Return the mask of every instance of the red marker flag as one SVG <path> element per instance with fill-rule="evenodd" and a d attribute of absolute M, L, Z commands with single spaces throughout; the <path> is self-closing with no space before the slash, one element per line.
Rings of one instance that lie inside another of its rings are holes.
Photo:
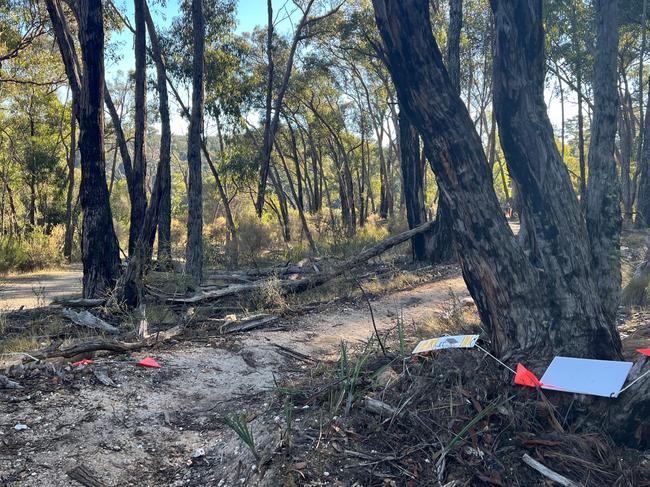
<path fill-rule="evenodd" d="M 161 365 L 154 360 L 154 359 L 150 357 L 146 357 L 136 364 L 144 367 L 155 368 L 161 368 Z"/>
<path fill-rule="evenodd" d="M 647 348 L 643 349 L 637 349 L 638 352 L 647 356 L 650 356 L 650 348 Z"/>
<path fill-rule="evenodd" d="M 515 379 L 514 380 L 515 384 L 531 387 L 540 387 L 543 385 L 532 372 L 527 369 L 520 363 L 517 364 Z"/>
<path fill-rule="evenodd" d="M 93 363 L 93 361 L 89 359 L 83 359 L 81 360 L 73 363 L 70 365 L 75 366 L 88 365 Z"/>

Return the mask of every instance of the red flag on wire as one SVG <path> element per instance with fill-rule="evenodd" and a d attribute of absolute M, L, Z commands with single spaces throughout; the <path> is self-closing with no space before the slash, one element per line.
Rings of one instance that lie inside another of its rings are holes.
<path fill-rule="evenodd" d="M 650 348 L 646 348 L 642 349 L 637 349 L 638 352 L 647 356 L 650 356 Z"/>
<path fill-rule="evenodd" d="M 515 384 L 531 387 L 540 387 L 543 385 L 536 376 L 532 372 L 527 369 L 520 363 L 517 364 L 515 379 L 514 380 Z"/>

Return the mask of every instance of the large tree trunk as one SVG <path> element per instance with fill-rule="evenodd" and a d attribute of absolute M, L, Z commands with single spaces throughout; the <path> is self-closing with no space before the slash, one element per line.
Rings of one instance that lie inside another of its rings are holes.
<path fill-rule="evenodd" d="M 205 24 L 202 0 L 192 0 L 193 50 L 193 88 L 191 114 L 188 135 L 188 164 L 189 168 L 188 183 L 188 225 L 186 255 L 186 273 L 196 281 L 200 283 L 202 277 L 203 255 L 202 232 L 203 221 L 202 208 L 201 138 L 203 127 L 204 88 L 204 60 L 205 38 Z"/>
<path fill-rule="evenodd" d="M 146 101 L 146 28 L 144 0 L 134 0 L 135 34 L 134 50 L 135 60 L 135 112 L 134 116 L 135 128 L 134 151 L 132 179 L 132 186 L 129 235 L 129 256 L 133 255 L 136 242 L 141 232 L 147 204 L 146 200 L 145 185 L 146 163 L 146 114 L 147 110 Z"/>
<path fill-rule="evenodd" d="M 496 49 L 494 63 L 494 109 L 501 135 L 501 141 L 510 173 L 519 185 L 524 215 L 531 244 L 530 257 L 533 264 L 543 270 L 548 287 L 552 320 L 558 327 L 571 328 L 577 335 L 583 351 L 596 349 L 598 354 L 611 358 L 620 356 L 620 342 L 614 322 L 604 315 L 592 277 L 589 241 L 583 219 L 571 185 L 568 173 L 556 146 L 544 99 L 544 34 L 542 24 L 542 4 L 540 0 L 519 0 L 512 2 L 492 0 L 496 29 Z"/>
<path fill-rule="evenodd" d="M 171 159 L 171 134 L 166 67 L 156 29 L 147 4 L 144 0 L 144 12 L 157 74 L 157 88 L 159 95 L 159 111 L 161 123 L 161 129 L 159 161 L 156 178 L 161 178 L 161 188 L 158 221 L 158 262 L 164 266 L 171 265 L 171 171 L 170 167 Z M 154 204 L 153 197 L 151 204 Z"/>
<path fill-rule="evenodd" d="M 120 260 L 118 243 L 114 230 L 105 173 L 104 134 L 104 113 L 103 109 L 104 87 L 104 40 L 103 17 L 101 0 L 82 0 L 79 5 L 80 19 L 79 37 L 83 63 L 82 85 L 79 109 L 81 168 L 80 200 L 83 213 L 82 236 L 83 288 L 83 297 L 88 298 L 96 297 L 112 289 L 119 273 Z"/>
<path fill-rule="evenodd" d="M 618 105 L 617 76 L 618 26 L 618 0 L 595 0 L 597 27 L 597 38 L 593 81 L 594 101 L 594 110 L 589 151 L 589 180 L 586 203 L 586 221 L 590 239 L 592 259 L 591 267 L 605 316 L 610 323 L 614 323 L 619 306 L 621 286 L 620 255 L 620 236 L 622 221 L 620 207 L 620 190 L 614 154 Z"/>
<path fill-rule="evenodd" d="M 445 263 L 453 261 L 455 257 L 454 238 L 451 220 L 452 216 L 444 192 L 439 191 L 436 215 L 436 224 L 433 230 L 430 244 L 432 249 L 429 260 L 433 263 Z M 450 16 L 447 39 L 447 68 L 452 86 L 459 96 L 461 92 L 460 77 L 460 40 L 463 21 L 462 0 L 449 0 Z"/>
<path fill-rule="evenodd" d="M 538 246 L 529 260 L 508 228 L 492 186 L 492 176 L 479 138 L 467 110 L 452 86 L 432 34 L 426 0 L 374 0 L 377 23 L 386 47 L 389 66 L 401 104 L 423 139 L 426 151 L 449 204 L 464 277 L 498 353 L 536 353 L 538 357 L 559 353 L 606 358 L 619 357 L 620 343 L 616 332 L 603 316 L 590 275 L 586 233 L 568 177 L 554 143 L 543 100 L 543 36 L 540 1 L 493 2 L 497 24 L 496 113 L 500 126 L 504 148 L 510 160 L 511 173 L 526 190 L 522 198 Z"/>

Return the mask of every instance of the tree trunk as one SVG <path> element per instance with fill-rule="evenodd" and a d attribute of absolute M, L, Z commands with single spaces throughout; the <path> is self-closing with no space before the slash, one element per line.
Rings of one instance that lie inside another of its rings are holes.
<path fill-rule="evenodd" d="M 622 221 L 620 209 L 620 190 L 614 155 L 618 106 L 617 75 L 618 30 L 618 0 L 595 0 L 597 28 L 595 60 L 593 81 L 594 103 L 594 110 L 589 151 L 589 166 L 590 172 L 586 203 L 586 221 L 590 239 L 592 260 L 591 266 L 597 289 L 606 318 L 611 323 L 615 323 L 620 299 L 621 283 L 620 256 L 620 236 Z"/>
<path fill-rule="evenodd" d="M 264 138 L 260 163 L 260 171 L 258 192 L 256 206 L 258 217 L 262 217 L 262 210 L 264 206 L 264 199 L 275 136 L 278 128 L 280 114 L 284 97 L 287 91 L 293 68 L 294 60 L 298 45 L 304 38 L 303 30 L 310 24 L 314 23 L 319 18 L 309 19 L 309 13 L 315 0 L 308 0 L 305 7 L 301 9 L 302 15 L 293 36 L 282 80 L 271 109 L 271 105 L 273 86 L 273 74 L 274 68 L 272 52 L 273 22 L 272 1 L 268 0 L 268 8 L 267 56 L 269 61 L 267 88 L 267 97 Z"/>
<path fill-rule="evenodd" d="M 591 270 L 591 259 L 588 236 L 566 167 L 557 149 L 544 98 L 544 35 L 542 21 L 542 2 L 538 0 L 519 0 L 512 2 L 493 0 L 492 5 L 495 17 L 496 35 L 496 49 L 494 63 L 494 109 L 501 135 L 501 142 L 510 174 L 518 184 L 530 243 L 530 259 L 534 266 L 543 269 L 550 302 L 547 306 L 552 316 L 550 322 L 564 333 L 570 329 L 580 344 L 580 350 L 611 358 L 620 356 L 620 340 L 613 321 L 603 314 Z M 559 340 L 553 345 L 561 350 L 566 345 Z"/>
<path fill-rule="evenodd" d="M 624 211 L 624 222 L 632 222 L 633 216 L 633 192 L 631 173 L 631 160 L 633 140 L 633 132 L 631 116 L 631 98 L 624 72 L 622 74 L 625 88 L 621 95 L 622 103 L 621 101 L 618 119 L 618 129 L 620 144 L 619 158 L 620 160 L 620 182 L 622 193 L 622 199 Z"/>
<path fill-rule="evenodd" d="M 403 110 L 400 109 L 399 116 L 400 157 L 402 180 L 402 190 L 409 229 L 412 229 L 427 221 L 425 198 L 423 188 L 424 172 L 426 168 L 420 156 L 420 145 L 418 133 L 410 123 Z M 420 262 L 428 262 L 432 256 L 432 235 L 428 233 L 422 233 L 414 236 L 411 242 L 411 246 L 414 260 Z"/>
<path fill-rule="evenodd" d="M 228 267 L 234 268 L 238 265 L 239 249 L 239 242 L 237 230 L 230 205 L 229 199 L 223 184 L 222 183 L 215 165 L 209 155 L 205 138 L 202 142 L 203 146 L 204 154 L 215 179 L 218 192 L 223 205 L 226 219 L 227 233 L 226 245 L 227 263 Z M 219 144 L 221 160 L 225 161 L 225 153 L 220 121 L 217 116 L 216 124 L 218 132 Z"/>
<path fill-rule="evenodd" d="M 158 221 L 158 263 L 164 266 L 171 266 L 171 167 L 171 133 L 166 68 L 158 36 L 146 0 L 143 0 L 144 12 L 157 74 L 157 88 L 159 95 L 159 111 L 161 123 L 160 152 L 156 179 L 161 178 L 161 188 Z M 154 204 L 153 197 L 151 204 Z"/>
<path fill-rule="evenodd" d="M 645 115 L 643 142 L 643 149 L 638 163 L 640 170 L 638 191 L 637 200 L 637 208 L 636 225 L 645 228 L 650 227 L 650 110 L 646 110 Z"/>
<path fill-rule="evenodd" d="M 463 20 L 462 4 L 462 0 L 449 0 L 449 24 L 447 34 L 447 69 L 452 86 L 460 93 L 460 39 Z"/>
<path fill-rule="evenodd" d="M 203 256 L 202 229 L 203 225 L 202 198 L 201 143 L 201 138 L 203 130 L 204 84 L 205 23 L 203 9 L 202 0 L 192 0 L 193 50 L 193 88 L 191 113 L 188 137 L 188 222 L 186 254 L 186 274 L 200 284 L 202 278 Z"/>
<path fill-rule="evenodd" d="M 77 125 L 77 101 L 73 98 L 71 111 L 70 128 L 70 146 L 67 164 L 68 168 L 68 184 L 66 196 L 66 205 L 65 234 L 63 251 L 65 259 L 70 261 L 71 257 L 74 238 L 73 225 L 72 221 L 75 178 L 74 169 L 75 171 L 75 165 L 77 145 L 76 135 Z"/>
<path fill-rule="evenodd" d="M 147 204 L 145 189 L 146 165 L 146 117 L 147 107 L 146 102 L 147 98 L 146 87 L 146 39 L 145 0 L 134 0 L 135 24 L 135 40 L 134 45 L 135 67 L 135 111 L 134 116 L 135 132 L 130 219 L 128 252 L 131 257 L 134 251 L 136 242 L 141 232 Z"/>
<path fill-rule="evenodd" d="M 430 25 L 427 0 L 373 0 L 378 27 L 385 44 L 389 67 L 401 105 L 421 136 L 439 182 L 441 192 L 447 197 L 465 280 L 478 308 L 483 322 L 491 333 L 492 344 L 498 354 L 535 353 L 538 358 L 558 354 L 611 358 L 620 357 L 620 342 L 615 329 L 603 316 L 590 275 L 586 233 L 568 176 L 554 142 L 543 99 L 543 40 L 541 0 L 493 1 L 497 38 L 495 62 L 495 110 L 512 175 L 527 189 L 522 198 L 538 247 L 529 259 L 510 231 L 493 189 L 492 179 L 482 145 L 468 112 L 450 81 Z"/>
<path fill-rule="evenodd" d="M 80 199 L 83 216 L 81 245 L 83 268 L 83 297 L 88 298 L 98 297 L 112 288 L 119 274 L 120 263 L 118 242 L 114 230 L 105 173 L 104 134 L 104 112 L 103 108 L 104 88 L 104 34 L 102 5 L 101 0 L 82 0 L 79 5 L 80 18 L 79 37 L 83 66 L 79 112 L 81 168 Z"/>

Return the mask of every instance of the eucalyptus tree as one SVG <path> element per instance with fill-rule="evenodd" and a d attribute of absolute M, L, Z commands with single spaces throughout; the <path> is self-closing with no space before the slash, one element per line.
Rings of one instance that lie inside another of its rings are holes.
<path fill-rule="evenodd" d="M 386 49 L 390 71 L 400 99 L 410 119 L 419 130 L 428 154 L 439 153 L 431 159 L 443 190 L 448 194 L 464 277 L 484 323 L 490 331 L 493 346 L 500 355 L 534 354 L 541 357 L 563 354 L 609 359 L 621 358 L 620 338 L 610 312 L 603 307 L 599 295 L 600 285 L 594 275 L 589 235 L 566 169 L 556 146 L 543 95 L 545 70 L 542 4 L 541 0 L 492 1 L 496 30 L 494 105 L 504 151 L 511 175 L 522 189 L 522 204 L 535 246 L 525 253 L 510 231 L 498 205 L 480 141 L 466 110 L 450 83 L 437 45 L 431 33 L 427 0 L 374 0 L 376 18 Z M 647 444 L 648 422 L 646 413 L 650 399 L 650 387 L 646 381 L 617 403 L 610 417 L 613 434 L 631 443 Z M 611 126 L 611 96 L 603 105 L 603 115 Z M 613 11 L 597 2 L 600 18 Z M 634 371 L 637 376 L 650 365 L 641 363 Z M 611 38 L 611 25 L 597 32 Z M 600 237 L 608 237 L 607 227 L 600 227 Z M 601 131 L 603 138 L 611 137 L 611 130 Z M 602 163 L 602 170 L 610 170 L 610 163 Z M 609 75 L 602 83 L 611 88 Z M 613 150 L 610 141 L 602 146 Z"/>
<path fill-rule="evenodd" d="M 114 229 L 105 172 L 104 133 L 104 33 L 103 8 L 100 0 L 81 0 L 77 7 L 79 48 L 81 59 L 77 57 L 75 43 L 60 0 L 46 0 L 46 5 L 74 99 L 78 103 L 79 143 L 81 166 L 80 201 L 83 214 L 81 250 L 83 266 L 83 297 L 95 297 L 111 290 L 119 274 L 119 248 Z"/>

